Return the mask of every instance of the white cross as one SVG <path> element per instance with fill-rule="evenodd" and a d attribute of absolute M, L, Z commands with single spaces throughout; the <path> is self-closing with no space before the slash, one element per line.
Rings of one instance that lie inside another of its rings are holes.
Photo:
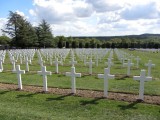
<path fill-rule="evenodd" d="M 71 72 L 66 72 L 66 76 L 70 76 L 71 78 L 72 87 L 71 85 L 72 89 L 72 93 L 76 93 L 76 83 L 75 78 L 77 77 L 81 77 L 81 73 L 76 73 L 75 71 L 75 67 L 71 67 Z"/>
<path fill-rule="evenodd" d="M 41 67 L 43 66 L 43 62 L 44 62 L 41 56 L 39 59 L 39 63 Z"/>
<path fill-rule="evenodd" d="M 4 71 L 3 70 L 3 60 L 0 56 L 0 72 Z"/>
<path fill-rule="evenodd" d="M 12 56 L 11 62 L 13 66 L 12 72 L 16 71 L 15 67 L 16 59 L 15 61 L 14 56 Z"/>
<path fill-rule="evenodd" d="M 23 60 L 23 58 L 22 54 L 18 55 L 20 56 L 20 64 L 24 63 L 23 62 L 22 58 Z"/>
<path fill-rule="evenodd" d="M 127 73 L 128 77 L 130 74 L 130 72 L 131 66 L 135 65 L 133 63 L 132 64 L 130 59 L 128 59 L 128 63 L 125 63 L 123 64 L 128 66 Z"/>
<path fill-rule="evenodd" d="M 135 59 L 137 62 L 137 68 L 139 68 L 139 61 L 141 60 L 138 55 Z"/>
<path fill-rule="evenodd" d="M 91 61 L 93 60 L 91 58 L 90 61 L 85 63 L 89 64 L 89 73 L 91 76 L 92 72 L 92 65 L 96 63 Z"/>
<path fill-rule="evenodd" d="M 152 61 L 150 59 L 147 65 L 146 63 L 145 66 L 148 66 L 148 76 L 151 76 L 151 68 L 155 66 L 155 64 L 152 64 Z"/>
<path fill-rule="evenodd" d="M 26 71 L 29 71 L 29 66 L 28 62 L 32 61 L 30 60 L 28 60 L 28 56 L 24 57 L 27 59 L 25 59 L 26 67 Z"/>
<path fill-rule="evenodd" d="M 98 74 L 98 78 L 103 78 L 104 80 L 104 97 L 107 97 L 108 95 L 108 80 L 110 79 L 114 79 L 115 77 L 115 75 L 110 75 L 109 70 L 110 69 L 106 68 L 104 70 L 104 74 Z"/>
<path fill-rule="evenodd" d="M 60 62 L 59 63 L 58 58 L 55 58 L 55 59 L 54 63 L 56 68 L 55 72 L 58 73 L 59 72 L 58 69 L 58 65 Z"/>
<path fill-rule="evenodd" d="M 48 91 L 47 86 L 47 75 L 51 75 L 52 73 L 50 71 L 46 71 L 46 66 L 42 66 L 41 69 L 42 70 L 37 72 L 37 73 L 43 76 L 43 91 L 46 91 L 44 92 Z"/>
<path fill-rule="evenodd" d="M 108 65 L 108 69 L 110 74 L 110 69 L 113 64 L 110 58 L 108 58 L 108 62 L 106 62 Z"/>
<path fill-rule="evenodd" d="M 74 57 L 72 57 L 70 63 L 72 66 L 73 68 L 75 63 L 76 65 L 77 63 L 77 61 L 74 61 Z"/>
<path fill-rule="evenodd" d="M 15 69 L 14 73 L 17 73 L 18 85 L 18 87 L 21 91 L 22 89 L 22 83 L 21 74 L 25 74 L 25 70 L 21 70 L 20 67 L 20 65 L 17 65 L 16 67 L 16 71 Z"/>
<path fill-rule="evenodd" d="M 145 70 L 141 70 L 140 76 L 134 76 L 133 79 L 135 80 L 139 80 L 140 82 L 139 95 L 139 99 L 143 100 L 144 98 L 144 83 L 145 81 L 149 81 L 152 80 L 152 77 L 146 77 L 145 73 L 146 71 Z"/>

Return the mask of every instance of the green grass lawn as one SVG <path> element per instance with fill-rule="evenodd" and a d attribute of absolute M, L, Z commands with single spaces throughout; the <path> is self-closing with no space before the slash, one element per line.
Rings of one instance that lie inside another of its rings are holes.
<path fill-rule="evenodd" d="M 6 91 L 0 90 L 0 119 L 3 120 L 52 120 L 50 119 L 57 120 L 132 120 L 130 119 L 137 120 L 159 120 L 160 116 L 160 106 L 140 103 L 131 103 L 120 101 L 108 100 L 99 98 L 93 99 L 79 97 L 67 95 L 65 96 L 56 95 L 52 94 L 48 94 L 34 93 L 18 91 Z"/>
<path fill-rule="evenodd" d="M 127 102 L 110 100 L 98 98 L 93 99 L 89 98 L 84 98 L 75 96 L 67 95 L 66 96 L 62 95 L 46 94 L 38 93 L 34 93 L 18 91 L 6 91 L 0 90 L 0 120 L 42 120 L 40 119 L 47 120 L 53 119 L 56 120 L 117 120 L 159 120 L 160 116 L 160 106 L 134 102 L 135 103 L 129 103 Z M 159 63 L 160 57 L 160 53 L 156 53 L 154 54 L 146 52 L 134 51 L 130 51 L 122 49 L 121 50 L 131 55 L 132 54 L 135 56 L 140 56 L 141 60 L 139 70 L 134 66 L 131 71 L 131 76 L 126 77 L 127 68 L 123 68 L 115 53 L 113 54 L 113 58 L 114 65 L 111 69 L 111 74 L 115 74 L 116 78 L 113 80 L 109 80 L 109 91 L 122 92 L 133 93 L 138 94 L 139 88 L 139 81 L 134 81 L 132 77 L 135 75 L 139 75 L 141 69 L 147 69 L 144 65 L 150 58 L 156 66 L 156 67 L 152 69 L 152 74 L 153 80 L 145 83 L 145 94 L 152 95 L 160 95 L 160 76 L 159 72 L 160 70 Z M 98 73 L 103 73 L 107 65 L 104 65 L 110 53 L 108 53 L 102 60 L 97 68 L 94 64 L 93 69 L 93 75 L 88 75 L 88 67 L 84 65 L 80 58 L 76 57 L 78 64 L 76 64 L 76 72 L 82 73 L 82 78 L 76 78 L 76 84 L 77 88 L 82 89 L 103 90 L 103 79 L 98 79 L 97 76 Z M 64 62 L 64 66 L 59 66 L 60 73 L 58 74 L 53 73 L 51 76 L 48 76 L 48 87 L 71 88 L 71 82 L 70 77 L 65 77 L 65 72 L 69 72 L 71 70 L 71 66 L 69 64 L 70 58 L 68 55 Z M 40 71 L 40 65 L 38 65 L 38 59 L 36 53 L 32 62 L 32 65 L 30 65 L 30 71 L 23 75 L 22 74 L 22 79 L 23 85 L 29 85 L 42 86 L 43 82 L 42 80 L 42 76 L 38 75 L 36 71 Z M 0 82 L 5 83 L 11 83 L 17 84 L 17 79 L 16 74 L 11 72 L 12 66 L 9 60 L 9 57 L 7 53 L 4 65 L 4 71 L 0 73 Z M 47 62 L 44 56 L 43 58 L 48 71 L 55 72 L 55 65 L 50 65 L 48 60 Z M 25 70 L 25 65 L 24 62 L 21 66 L 21 69 Z M 20 64 L 19 61 L 15 64 Z M 135 60 L 132 61 L 135 63 Z"/>
<path fill-rule="evenodd" d="M 153 80 L 145 83 L 145 94 L 154 95 L 160 95 L 160 75 L 159 73 L 160 69 L 159 65 L 160 53 L 156 53 L 154 54 L 147 52 L 134 51 L 130 51 L 122 49 L 122 51 L 123 51 L 129 54 L 134 54 L 132 55 L 141 57 L 140 68 L 138 69 L 134 66 L 131 71 L 131 76 L 129 77 L 124 77 L 126 76 L 127 68 L 123 67 L 122 66 L 115 53 L 113 54 L 113 58 L 114 66 L 111 67 L 111 74 L 115 74 L 116 78 L 113 80 L 109 80 L 109 91 L 122 92 L 126 92 L 138 94 L 139 88 L 139 83 L 138 81 L 134 81 L 132 76 L 135 75 L 139 75 L 141 69 L 148 69 L 144 66 L 145 62 L 146 64 L 150 58 L 156 65 L 156 67 L 152 69 L 152 72 Z M 76 69 L 76 72 L 82 73 L 82 77 L 80 78 L 76 78 L 76 84 L 77 88 L 85 89 L 102 90 L 103 90 L 103 79 L 98 79 L 97 76 L 98 73 L 103 73 L 105 68 L 108 66 L 103 64 L 106 62 L 109 55 L 109 53 L 101 60 L 103 61 L 99 62 L 99 66 L 97 68 L 94 64 L 93 69 L 93 75 L 87 75 L 88 73 L 88 67 L 84 65 L 82 61 L 77 57 L 76 58 L 77 62 L 79 63 L 75 65 Z M 68 56 L 64 62 L 64 66 L 59 65 L 59 68 L 60 74 L 56 74 L 54 73 L 50 76 L 48 76 L 48 86 L 51 87 L 70 88 L 71 86 L 71 82 L 70 77 L 65 77 L 65 72 L 69 72 L 71 70 L 71 66 L 69 65 L 70 57 Z M 40 65 L 38 64 L 38 60 L 37 55 L 36 53 L 33 62 L 32 60 L 32 65 L 30 65 L 30 72 L 26 72 L 26 74 L 22 76 L 23 85 L 38 85 L 42 86 L 43 82 L 42 81 L 42 76 L 38 75 L 37 73 L 40 69 Z M 12 66 L 9 60 L 8 54 L 7 53 L 4 65 L 4 71 L 1 73 L 0 78 L 0 82 L 11 83 L 17 84 L 17 79 L 15 74 L 7 70 L 12 70 Z M 44 56 L 43 59 L 46 61 L 45 65 L 47 66 L 47 70 L 50 71 L 54 72 L 55 71 L 55 67 L 54 65 L 50 65 L 48 60 L 47 62 Z M 25 69 L 25 65 L 24 62 L 21 66 L 21 69 Z M 15 64 L 19 64 L 19 60 L 18 62 Z M 136 63 L 135 59 L 133 62 Z"/>

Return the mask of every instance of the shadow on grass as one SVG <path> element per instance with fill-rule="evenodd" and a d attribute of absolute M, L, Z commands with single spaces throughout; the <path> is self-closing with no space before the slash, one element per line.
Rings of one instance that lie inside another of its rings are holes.
<path fill-rule="evenodd" d="M 126 75 L 116 75 L 115 81 L 116 80 L 126 80 L 126 78 L 130 78 L 130 76 Z"/>
<path fill-rule="evenodd" d="M 142 102 L 140 101 L 137 100 L 137 101 L 130 103 L 127 105 L 118 105 L 118 108 L 119 106 L 121 110 L 133 109 L 137 109 L 138 108 L 134 106 L 137 104 Z"/>
<path fill-rule="evenodd" d="M 4 91 L 0 92 L 1 95 L 4 94 L 8 93 L 10 91 Z"/>
<path fill-rule="evenodd" d="M 102 99 L 104 99 L 104 97 L 99 97 L 92 100 L 88 100 L 90 101 L 87 100 L 83 100 L 79 102 L 82 103 L 79 105 L 83 105 L 83 106 L 91 104 L 95 105 L 99 103 L 97 102 Z"/>
<path fill-rule="evenodd" d="M 73 95 L 73 93 L 69 93 L 69 94 L 61 96 L 54 98 L 46 98 L 46 101 L 50 101 L 59 100 L 64 100 L 64 98 L 69 96 Z"/>
<path fill-rule="evenodd" d="M 21 98 L 26 97 L 33 97 L 35 95 L 39 94 L 39 92 L 35 93 L 32 93 L 24 95 L 17 95 L 16 99 L 17 98 Z"/>
<path fill-rule="evenodd" d="M 66 76 L 62 74 L 58 74 L 58 77 L 64 77 Z"/>

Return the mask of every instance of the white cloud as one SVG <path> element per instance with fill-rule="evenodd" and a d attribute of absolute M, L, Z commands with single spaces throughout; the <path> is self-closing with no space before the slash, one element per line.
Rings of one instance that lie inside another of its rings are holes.
<path fill-rule="evenodd" d="M 7 23 L 7 19 L 5 18 L 0 18 L 0 35 L 4 34 L 3 33 L 1 30 L 1 29 L 5 29 L 5 24 Z"/>
<path fill-rule="evenodd" d="M 85 1 L 92 5 L 96 12 L 102 12 L 111 11 L 115 11 L 121 9 L 123 5 L 122 6 L 123 2 L 121 5 L 121 2 L 116 3 L 118 2 L 115 0 L 87 0 Z"/>
<path fill-rule="evenodd" d="M 100 36 L 103 35 L 107 35 L 109 36 L 114 35 L 139 34 L 149 32 L 155 32 L 160 31 L 160 4 L 159 0 L 33 0 L 33 8 L 29 10 L 30 16 L 31 14 L 32 24 L 36 25 L 43 19 L 50 23 L 53 30 L 53 34 L 56 35 L 74 36 L 87 35 L 85 36 L 94 35 Z"/>
<path fill-rule="evenodd" d="M 157 10 L 157 6 L 156 3 L 153 2 L 148 4 L 142 5 L 137 5 L 133 7 L 128 8 L 126 9 L 121 13 L 122 17 L 123 18 L 129 20 L 140 19 L 144 18 L 142 19 L 152 19 L 159 18 L 160 16 L 160 11 Z"/>
<path fill-rule="evenodd" d="M 25 15 L 22 11 L 16 10 L 16 13 L 20 15 L 26 19 L 29 19 L 29 17 Z"/>
<path fill-rule="evenodd" d="M 30 9 L 29 12 L 32 16 L 36 16 L 36 14 L 34 10 L 32 9 Z"/>

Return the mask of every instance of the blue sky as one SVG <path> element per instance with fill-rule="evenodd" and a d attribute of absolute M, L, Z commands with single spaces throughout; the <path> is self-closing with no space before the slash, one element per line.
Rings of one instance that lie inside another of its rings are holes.
<path fill-rule="evenodd" d="M 4 29 L 7 19 L 10 10 L 11 11 L 16 12 L 26 18 L 33 26 L 37 26 L 43 18 L 51 25 L 52 31 L 55 36 L 59 35 L 70 36 L 105 36 L 128 35 L 132 34 L 155 33 L 160 33 L 160 0 L 0 0 L 0 29 Z M 2 33 L 0 30 L 0 36 Z"/>
<path fill-rule="evenodd" d="M 31 0 L 0 0 L 0 6 L 1 4 L 0 11 L 0 17 L 7 17 L 9 13 L 9 11 L 18 11 L 16 10 L 21 11 L 26 14 L 29 14 L 29 10 L 33 8 L 33 1 Z"/>

